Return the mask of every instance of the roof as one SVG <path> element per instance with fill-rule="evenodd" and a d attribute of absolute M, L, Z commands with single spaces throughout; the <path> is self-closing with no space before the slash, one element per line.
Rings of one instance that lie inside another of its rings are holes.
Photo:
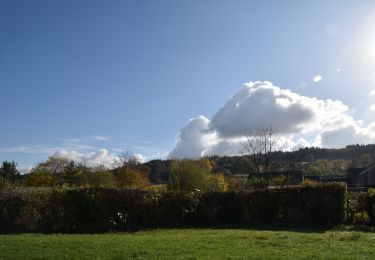
<path fill-rule="evenodd" d="M 375 164 L 374 164 L 370 166 L 359 174 L 359 177 L 363 175 L 371 173 L 375 173 Z"/>

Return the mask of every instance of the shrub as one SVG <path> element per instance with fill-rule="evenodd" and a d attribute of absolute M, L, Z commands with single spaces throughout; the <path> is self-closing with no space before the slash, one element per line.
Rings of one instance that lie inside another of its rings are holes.
<path fill-rule="evenodd" d="M 346 203 L 347 201 L 346 211 L 347 209 L 346 216 L 346 222 L 352 224 L 368 224 L 370 220 L 367 212 L 368 208 L 368 198 L 369 194 L 365 192 L 350 192 L 348 193 L 347 194 L 347 198 Z"/>
<path fill-rule="evenodd" d="M 374 225 L 375 223 L 375 194 L 371 194 L 367 196 L 366 201 L 366 211 L 370 220 L 371 224 Z"/>
<path fill-rule="evenodd" d="M 334 224 L 339 223 L 343 220 L 345 199 L 345 187 L 337 184 L 329 184 L 310 187 L 298 187 L 283 189 L 266 189 L 238 192 L 158 192 L 135 190 L 100 188 L 71 189 L 25 188 L 11 191 L 3 190 L 0 194 L 0 232 L 16 232 L 27 231 L 50 232 L 85 232 L 128 231 L 151 228 L 164 227 L 190 227 L 223 224 L 244 224 L 282 222 L 321 224 Z M 374 220 L 375 206 L 369 209 L 371 219 Z"/>

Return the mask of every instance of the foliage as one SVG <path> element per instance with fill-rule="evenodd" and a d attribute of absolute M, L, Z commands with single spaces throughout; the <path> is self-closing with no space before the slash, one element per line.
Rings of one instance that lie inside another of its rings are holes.
<path fill-rule="evenodd" d="M 356 192 L 348 193 L 347 197 L 347 222 L 354 224 L 366 224 L 375 225 L 375 195 L 372 189 L 367 192 Z"/>
<path fill-rule="evenodd" d="M 232 176 L 228 178 L 227 179 L 227 186 L 229 191 L 238 191 L 243 190 L 246 186 L 248 179 L 243 178 L 239 178 L 236 176 Z"/>
<path fill-rule="evenodd" d="M 40 171 L 36 171 L 32 173 L 31 173 L 26 176 L 26 186 L 31 187 L 52 187 L 53 185 L 54 180 L 54 176 L 51 174 L 47 172 Z"/>
<path fill-rule="evenodd" d="M 76 175 L 79 171 L 74 162 L 68 160 L 64 158 L 54 157 L 49 157 L 46 161 L 38 163 L 31 171 L 26 177 L 26 185 L 36 187 L 40 184 L 42 188 L 43 187 L 47 186 L 51 187 L 55 185 L 62 185 L 67 184 L 72 186 L 74 183 Z M 74 173 L 72 172 L 74 168 Z"/>
<path fill-rule="evenodd" d="M 268 182 L 265 178 L 259 177 L 250 177 L 246 182 L 245 189 L 262 189 L 267 187 L 268 186 Z"/>
<path fill-rule="evenodd" d="M 84 232 L 125 231 L 159 227 L 185 227 L 202 226 L 216 224 L 229 224 L 274 223 L 335 224 L 343 221 L 345 201 L 345 189 L 342 185 L 332 184 L 313 187 L 298 187 L 282 189 L 262 190 L 256 190 L 245 192 L 165 192 L 161 193 L 138 190 L 128 190 L 99 188 L 71 189 L 26 188 L 15 190 L 2 190 L 0 196 L 0 232 L 28 231 L 49 232 Z"/>
<path fill-rule="evenodd" d="M 330 164 L 327 160 L 316 160 L 314 163 L 310 164 L 308 168 L 308 172 L 313 173 L 311 174 L 322 175 L 327 175 L 332 172 L 332 168 Z"/>
<path fill-rule="evenodd" d="M 320 182 L 308 179 L 304 179 L 304 180 L 300 185 L 305 187 L 308 186 L 316 186 L 320 185 Z"/>
<path fill-rule="evenodd" d="M 214 173 L 216 174 L 211 174 L 210 177 L 208 190 L 213 191 L 219 191 L 223 192 L 228 190 L 228 184 L 226 181 L 223 173 Z"/>
<path fill-rule="evenodd" d="M 144 188 L 144 190 L 155 192 L 164 193 L 162 192 L 167 192 L 167 185 L 163 184 L 159 184 L 155 185 L 150 185 Z"/>
<path fill-rule="evenodd" d="M 117 184 L 118 187 L 122 188 L 137 189 L 141 189 L 147 186 L 149 183 L 147 176 L 147 172 L 143 168 L 136 165 L 125 165 L 117 169 L 115 177 Z"/>
<path fill-rule="evenodd" d="M 2 177 L 0 175 L 0 189 L 6 189 L 13 188 L 14 186 L 14 182 L 10 181 L 8 178 Z"/>
<path fill-rule="evenodd" d="M 72 187 L 106 187 L 111 188 L 116 187 L 116 183 L 112 171 L 100 165 L 94 167 L 90 167 L 60 158 L 50 157 L 47 161 L 39 163 L 36 167 L 34 167 L 30 173 L 25 175 L 26 185 L 30 187 L 59 187 L 63 186 Z"/>
<path fill-rule="evenodd" d="M 0 177 L 8 180 L 13 182 L 20 178 L 20 174 L 18 170 L 17 169 L 17 164 L 13 161 L 3 161 L 1 166 L 0 169 Z"/>
<path fill-rule="evenodd" d="M 110 170 L 100 166 L 95 168 L 90 171 L 86 171 L 82 173 L 78 176 L 78 180 L 80 184 L 80 186 L 85 187 L 96 187 L 109 188 L 113 188 L 117 185 L 111 170 Z"/>
<path fill-rule="evenodd" d="M 362 153 L 356 162 L 356 166 L 359 167 L 368 167 L 373 161 L 372 157 L 368 153 L 364 153 L 363 155 Z"/>
<path fill-rule="evenodd" d="M 370 221 L 368 213 L 368 200 L 369 194 L 371 197 L 370 193 L 362 192 L 349 192 L 351 193 L 347 193 L 346 218 L 347 223 L 354 224 L 359 224 L 363 225 L 365 224 L 369 224 Z"/>
<path fill-rule="evenodd" d="M 170 164 L 170 183 L 168 188 L 173 191 L 224 191 L 227 189 L 227 185 L 225 182 L 224 175 L 220 173 L 212 174 L 212 166 L 208 158 L 202 158 L 198 160 L 172 160 Z"/>
<path fill-rule="evenodd" d="M 150 182 L 156 184 L 160 184 L 167 183 L 169 180 L 169 170 L 170 166 L 169 165 L 171 160 L 163 160 L 157 159 L 159 160 L 151 160 L 145 163 L 143 165 L 149 169 L 149 176 Z"/>
<path fill-rule="evenodd" d="M 311 163 L 317 160 L 325 160 L 331 163 L 329 167 L 331 171 L 324 171 L 331 176 L 331 174 L 340 175 L 345 174 L 349 165 L 357 167 L 366 166 L 374 160 L 375 150 L 375 144 L 370 144 L 366 145 L 348 145 L 347 147 L 340 149 L 333 149 L 314 147 L 300 149 L 289 154 L 286 152 L 276 152 L 271 156 L 277 160 L 280 158 L 290 162 L 290 158 L 298 165 L 302 163 L 307 163 L 306 168 Z M 219 171 L 224 173 L 226 177 L 237 174 L 252 172 L 256 172 L 256 169 L 248 165 L 246 155 L 242 156 L 225 156 L 221 157 L 215 156 L 209 157 L 215 172 Z"/>
<path fill-rule="evenodd" d="M 41 172 L 50 173 L 54 175 L 62 175 L 66 172 L 65 171 L 70 165 L 71 164 L 69 160 L 64 158 L 54 157 L 50 157 L 45 161 L 38 164 L 37 165 L 32 171 L 33 172 L 38 171 L 36 172 Z"/>

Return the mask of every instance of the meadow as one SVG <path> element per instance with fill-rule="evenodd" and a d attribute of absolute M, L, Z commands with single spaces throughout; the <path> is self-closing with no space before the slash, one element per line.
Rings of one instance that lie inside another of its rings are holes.
<path fill-rule="evenodd" d="M 0 259 L 127 259 L 131 258 L 146 259 L 219 259 L 246 259 L 250 258 L 265 259 L 367 259 L 375 258 L 375 233 L 352 231 L 309 230 L 273 231 L 242 229 L 168 229 L 162 230 L 143 231 L 134 233 L 77 234 L 22 234 L 0 235 Z"/>

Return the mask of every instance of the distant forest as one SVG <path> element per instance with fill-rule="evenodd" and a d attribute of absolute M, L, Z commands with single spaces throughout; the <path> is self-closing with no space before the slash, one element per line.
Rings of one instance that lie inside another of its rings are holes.
<path fill-rule="evenodd" d="M 142 163 L 130 156 L 121 158 L 122 163 L 112 169 L 99 165 L 90 167 L 64 158 L 56 157 L 49 157 L 46 161 L 38 163 L 28 174 L 21 175 L 17 169 L 17 163 L 13 161 L 4 161 L 0 169 L 0 187 L 16 187 L 20 186 L 29 187 L 108 187 L 148 189 L 156 188 L 176 190 L 225 190 L 230 189 L 239 190 L 239 185 L 266 180 L 268 186 L 270 178 L 275 183 L 285 184 L 296 179 L 290 180 L 286 177 L 277 177 L 280 172 L 294 173 L 299 172 L 311 176 L 347 176 L 349 168 L 362 168 L 357 170 L 361 170 L 375 163 L 375 144 L 369 145 L 350 145 L 341 149 L 305 148 L 294 151 L 278 151 L 266 153 L 245 154 L 241 156 L 210 156 L 195 160 L 159 159 Z M 255 157 L 259 157 L 260 161 L 254 160 Z"/>
<path fill-rule="evenodd" d="M 344 148 L 338 149 L 333 149 L 314 147 L 298 149 L 298 151 L 288 152 L 278 152 L 276 153 L 289 154 L 289 158 L 293 158 L 294 163 L 298 164 L 305 162 L 312 163 L 318 161 L 334 161 L 332 162 L 341 161 L 346 162 L 345 168 L 350 167 L 366 167 L 374 161 L 375 157 L 375 144 L 361 145 L 358 144 L 354 145 L 349 145 Z M 222 172 L 227 177 L 238 174 L 246 174 L 251 170 L 245 154 L 241 156 L 211 156 L 207 157 L 210 161 L 213 168 L 213 172 Z M 170 159 L 164 160 L 158 159 L 147 162 L 143 164 L 149 168 L 149 178 L 152 183 L 163 183 L 169 181 L 169 165 L 171 161 Z M 318 174 L 325 174 L 322 172 Z"/>

